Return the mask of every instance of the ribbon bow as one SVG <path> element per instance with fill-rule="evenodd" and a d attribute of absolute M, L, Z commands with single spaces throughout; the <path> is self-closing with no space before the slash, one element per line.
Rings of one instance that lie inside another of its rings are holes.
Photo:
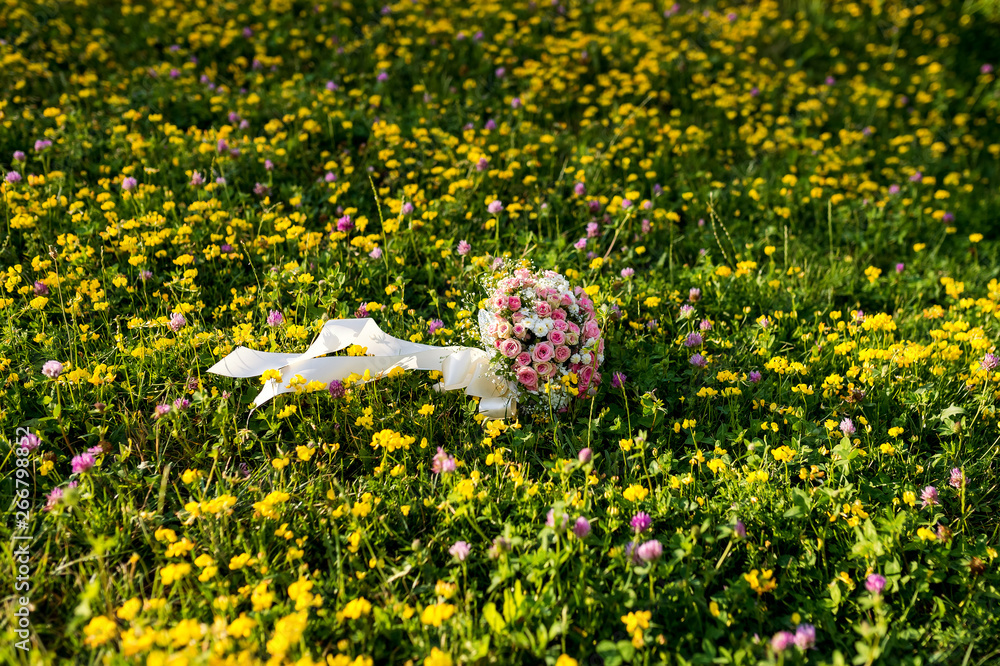
<path fill-rule="evenodd" d="M 258 376 L 269 370 L 277 370 L 282 378 L 281 382 L 272 379 L 265 384 L 253 402 L 259 407 L 277 395 L 295 391 L 284 383 L 297 374 L 307 381 L 329 382 L 344 379 L 353 373 L 363 375 L 366 370 L 375 378 L 395 368 L 407 370 L 437 370 L 443 374 L 441 383 L 435 386 L 437 391 L 465 389 L 467 395 L 480 398 L 479 411 L 491 418 L 502 419 L 516 414 L 516 397 L 507 382 L 493 373 L 488 366 L 490 357 L 483 349 L 457 346 L 441 347 L 410 342 L 385 334 L 372 318 L 328 320 L 305 353 L 295 354 L 255 351 L 241 345 L 210 368 L 208 372 L 219 375 L 240 378 Z M 349 357 L 323 357 L 323 355 L 343 350 L 352 345 L 367 347 L 369 356 Z"/>

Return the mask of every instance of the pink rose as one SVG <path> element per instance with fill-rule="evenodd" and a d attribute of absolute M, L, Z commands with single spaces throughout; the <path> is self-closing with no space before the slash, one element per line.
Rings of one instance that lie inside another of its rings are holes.
<path fill-rule="evenodd" d="M 605 348 L 605 343 L 603 338 L 604 337 L 600 338 L 598 343 L 597 350 L 598 353 L 603 353 Z"/>
<path fill-rule="evenodd" d="M 551 315 L 552 319 L 557 321 L 561 321 L 566 319 L 567 315 L 566 311 L 560 308 L 553 310 Z"/>
<path fill-rule="evenodd" d="M 553 323 L 553 329 L 564 332 L 568 330 L 568 323 L 564 320 L 555 320 Z"/>
<path fill-rule="evenodd" d="M 574 345 L 578 344 L 579 340 L 579 334 L 571 331 L 566 335 L 566 340 L 569 345 Z"/>
<path fill-rule="evenodd" d="M 569 347 L 562 345 L 555 348 L 554 357 L 557 362 L 562 363 L 566 362 L 570 357 L 572 353 Z"/>
<path fill-rule="evenodd" d="M 496 333 L 497 337 L 502 338 L 509 338 L 511 334 L 511 325 L 507 320 L 498 318 L 496 328 Z"/>
<path fill-rule="evenodd" d="M 549 361 L 553 357 L 554 351 L 552 345 L 546 342 L 542 342 L 537 344 L 536 344 L 532 353 L 532 359 L 537 363 L 541 363 Z"/>
<path fill-rule="evenodd" d="M 547 303 L 543 301 L 536 303 L 534 307 L 535 311 L 538 316 L 543 318 L 547 317 L 551 314 L 552 310 L 551 306 Z"/>
<path fill-rule="evenodd" d="M 507 305 L 510 310 L 515 311 L 520 310 L 521 306 L 521 302 L 518 296 L 512 296 L 508 298 Z"/>
<path fill-rule="evenodd" d="M 564 293 L 561 298 L 561 305 L 565 307 L 569 307 L 569 306 L 573 305 L 575 300 L 572 294 L 568 293 Z"/>
<path fill-rule="evenodd" d="M 520 366 L 529 366 L 531 363 L 531 356 L 526 352 L 522 352 L 517 356 L 516 361 Z"/>
<path fill-rule="evenodd" d="M 591 366 L 585 366 L 578 371 L 580 385 L 589 385 L 594 373 L 594 368 Z"/>
<path fill-rule="evenodd" d="M 508 299 L 505 295 L 498 295 L 494 300 L 494 304 L 497 309 L 502 309 L 506 307 Z"/>
<path fill-rule="evenodd" d="M 513 326 L 513 334 L 518 338 L 523 340 L 527 334 L 527 329 L 522 323 L 518 323 Z"/>
<path fill-rule="evenodd" d="M 549 332 L 548 337 L 548 342 L 554 345 L 561 345 L 565 343 L 565 339 L 566 337 L 564 332 L 558 330 L 554 330 Z"/>
<path fill-rule="evenodd" d="M 521 343 L 519 341 L 512 339 L 505 339 L 500 345 L 500 350 L 503 355 L 508 358 L 512 358 L 516 357 L 521 353 L 522 349 Z"/>
<path fill-rule="evenodd" d="M 501 339 L 498 338 L 494 340 L 493 344 L 496 349 L 500 349 L 502 343 Z"/>
<path fill-rule="evenodd" d="M 511 316 L 511 320 L 515 323 L 522 321 L 525 317 L 525 315 L 524 315 L 519 312 L 513 312 Z"/>
<path fill-rule="evenodd" d="M 489 324 L 487 328 L 487 332 L 489 336 L 494 337 L 496 336 L 497 326 L 495 322 L 490 324 Z"/>
<path fill-rule="evenodd" d="M 533 390 L 537 388 L 538 376 L 535 370 L 530 367 L 522 367 L 517 372 L 517 379 L 519 383 L 529 390 Z"/>
<path fill-rule="evenodd" d="M 568 324 L 568 330 L 572 333 L 579 334 L 580 332 L 580 328 L 576 323 L 570 322 Z"/>
<path fill-rule="evenodd" d="M 583 331 L 586 338 L 596 338 L 600 336 L 600 327 L 595 319 L 591 319 L 586 322 Z"/>
<path fill-rule="evenodd" d="M 601 375 L 600 373 L 595 371 L 592 380 L 593 384 L 598 385 L 601 383 Z"/>
<path fill-rule="evenodd" d="M 548 362 L 543 362 L 541 363 L 537 363 L 534 367 L 540 378 L 547 378 L 551 379 L 557 372 L 557 366 Z"/>

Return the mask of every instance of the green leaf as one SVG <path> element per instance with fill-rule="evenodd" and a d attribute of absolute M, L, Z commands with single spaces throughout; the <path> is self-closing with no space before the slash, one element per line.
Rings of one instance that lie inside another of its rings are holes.
<path fill-rule="evenodd" d="M 603 660 L 604 666 L 620 666 L 623 660 L 615 643 L 605 640 L 597 644 L 597 653 Z"/>
<path fill-rule="evenodd" d="M 783 516 L 786 518 L 798 518 L 808 516 L 811 508 L 811 500 L 808 494 L 804 491 L 795 487 L 791 492 L 791 497 L 793 506 L 784 512 Z"/>
<path fill-rule="evenodd" d="M 494 603 L 490 602 L 483 608 L 483 616 L 487 623 L 495 633 L 501 633 L 506 625 L 506 623 L 498 612 Z"/>
<path fill-rule="evenodd" d="M 631 642 L 627 640 L 622 640 L 617 642 L 617 648 L 619 653 L 624 661 L 629 663 L 633 660 L 636 651 L 635 648 Z"/>

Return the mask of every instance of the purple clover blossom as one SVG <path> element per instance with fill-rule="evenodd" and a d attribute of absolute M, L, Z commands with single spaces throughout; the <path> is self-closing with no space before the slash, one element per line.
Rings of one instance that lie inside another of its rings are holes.
<path fill-rule="evenodd" d="M 580 238 L 580 239 L 574 243 L 574 248 L 581 251 L 586 248 L 587 242 L 587 238 Z"/>
<path fill-rule="evenodd" d="M 471 250 L 471 245 L 465 240 L 461 240 L 457 246 L 457 253 L 461 256 L 465 256 L 469 254 Z"/>
<path fill-rule="evenodd" d="M 901 274 L 905 269 L 905 263 L 900 262 L 896 264 L 895 269 L 897 274 Z"/>
<path fill-rule="evenodd" d="M 157 420 L 163 417 L 171 411 L 171 406 L 168 404 L 161 404 L 156 406 L 153 413 L 153 418 Z"/>
<path fill-rule="evenodd" d="M 685 319 L 690 317 L 695 313 L 695 309 L 692 305 L 685 304 L 680 307 L 679 312 L 679 317 Z"/>
<path fill-rule="evenodd" d="M 777 653 L 781 653 L 795 644 L 795 637 L 790 631 L 782 631 L 775 634 L 771 640 L 770 644 L 772 649 Z"/>
<path fill-rule="evenodd" d="M 942 220 L 945 224 L 953 222 L 955 220 L 955 216 L 951 211 L 943 213 Z"/>
<path fill-rule="evenodd" d="M 351 220 L 350 215 L 345 215 L 337 220 L 337 231 L 342 232 L 347 232 L 354 228 L 354 224 Z"/>
<path fill-rule="evenodd" d="M 887 582 L 885 577 L 876 573 L 872 573 L 867 578 L 865 584 L 866 589 L 873 595 L 879 595 L 885 587 Z"/>
<path fill-rule="evenodd" d="M 643 561 L 649 563 L 657 560 L 663 555 L 663 545 L 657 540 L 650 540 L 639 546 L 637 550 L 638 557 Z"/>
<path fill-rule="evenodd" d="M 762 378 L 762 374 L 758 371 L 754 370 L 748 374 L 748 378 L 750 382 L 755 383 L 759 382 Z"/>
<path fill-rule="evenodd" d="M 389 76 L 387 72 L 383 70 L 378 74 L 377 79 L 378 82 L 384 82 L 388 80 Z"/>
<path fill-rule="evenodd" d="M 458 541 L 453 544 L 449 550 L 449 553 L 456 558 L 459 562 L 463 562 L 469 555 L 471 551 L 471 547 L 466 541 Z"/>
<path fill-rule="evenodd" d="M 55 508 L 64 496 L 65 492 L 62 487 L 55 487 L 50 492 L 47 498 L 46 504 L 43 508 L 44 511 L 50 511 Z M 68 484 L 66 488 L 69 489 L 76 487 L 77 483 L 74 481 Z"/>
<path fill-rule="evenodd" d="M 264 163 L 264 167 L 266 171 L 272 171 L 274 167 L 274 166 L 273 162 L 269 159 L 265 159 Z"/>
<path fill-rule="evenodd" d="M 586 537 L 591 531 L 591 526 L 589 521 L 586 518 L 582 517 L 578 517 L 572 529 L 573 532 L 576 537 L 582 539 Z"/>
<path fill-rule="evenodd" d="M 833 77 L 831 76 L 827 76 L 824 82 L 827 86 L 831 86 L 835 85 L 836 81 L 837 80 Z"/>
<path fill-rule="evenodd" d="M 742 520 L 737 520 L 734 528 L 734 532 L 738 538 L 742 539 L 746 539 L 747 534 L 746 527 Z"/>
<path fill-rule="evenodd" d="M 703 339 L 700 333 L 693 332 L 688 334 L 688 335 L 684 342 L 684 346 L 689 348 L 698 346 L 702 344 Z"/>
<path fill-rule="evenodd" d="M 651 517 L 646 513 L 642 511 L 638 511 L 631 519 L 630 524 L 633 530 L 637 535 L 645 531 L 651 526 L 652 522 Z"/>
<path fill-rule="evenodd" d="M 816 630 L 813 624 L 799 624 L 796 630 L 794 640 L 795 645 L 799 650 L 804 651 L 815 646 L 816 638 Z"/>
<path fill-rule="evenodd" d="M 965 485 L 966 483 L 964 472 L 961 468 L 953 468 L 950 473 L 950 477 L 949 484 L 954 488 L 959 489 Z"/>
<path fill-rule="evenodd" d="M 63 364 L 55 360 L 50 360 L 45 363 L 42 368 L 42 374 L 43 374 L 51 379 L 57 378 L 63 371 Z"/>
<path fill-rule="evenodd" d="M 591 200 L 588 204 L 588 209 L 591 214 L 595 215 L 600 212 L 601 208 L 601 203 L 597 200 Z"/>
<path fill-rule="evenodd" d="M 273 327 L 280 326 L 284 322 L 284 318 L 282 313 L 278 310 L 269 310 L 269 312 L 266 321 L 267 325 Z"/>
<path fill-rule="evenodd" d="M 558 526 L 557 523 L 557 517 L 554 509 L 550 509 L 546 516 L 546 526 L 554 529 L 558 532 L 563 532 L 566 528 L 570 517 L 564 513 L 558 515 Z"/>
<path fill-rule="evenodd" d="M 622 210 L 626 210 L 632 206 L 633 202 L 629 199 L 628 200 L 627 198 L 622 200 L 621 205 Z"/>
<path fill-rule="evenodd" d="M 337 399 L 344 397 L 346 390 L 342 382 L 338 380 L 331 380 L 328 386 L 328 390 L 332 398 Z"/>
<path fill-rule="evenodd" d="M 580 450 L 578 454 L 578 461 L 584 464 L 590 462 L 592 455 L 592 450 L 588 447 Z"/>
<path fill-rule="evenodd" d="M 713 326 L 712 322 L 708 319 L 703 319 L 699 324 L 699 329 L 704 332 L 712 330 Z"/>
<path fill-rule="evenodd" d="M 494 200 L 489 204 L 487 208 L 488 212 L 492 215 L 496 215 L 503 211 L 504 207 L 502 203 L 498 200 Z"/>
<path fill-rule="evenodd" d="M 707 360 L 702 354 L 696 353 L 690 357 L 689 361 L 691 365 L 698 367 L 703 368 L 707 366 Z"/>
<path fill-rule="evenodd" d="M 587 236 L 590 239 L 599 235 L 599 225 L 595 222 L 591 222 L 587 224 L 586 230 Z"/>
<path fill-rule="evenodd" d="M 96 461 L 93 455 L 88 451 L 74 457 L 71 462 L 72 470 L 73 474 L 81 474 L 93 467 Z"/>
<path fill-rule="evenodd" d="M 173 403 L 173 408 L 179 411 L 183 411 L 189 408 L 191 403 L 189 399 L 183 398 L 176 398 Z"/>
<path fill-rule="evenodd" d="M 484 129 L 488 131 L 492 131 L 497 129 L 497 124 L 493 118 L 487 120 L 487 121 L 484 125 Z"/>
<path fill-rule="evenodd" d="M 898 184 L 892 184 L 888 189 L 889 196 L 890 195 L 894 195 L 899 193 L 901 188 Z"/>
<path fill-rule="evenodd" d="M 123 191 L 129 192 L 136 188 L 138 184 L 137 180 L 133 177 L 129 176 L 124 179 L 121 184 L 121 187 Z"/>
<path fill-rule="evenodd" d="M 26 161 L 26 154 L 22 151 L 18 150 L 13 153 L 13 161 L 22 162 Z"/>
<path fill-rule="evenodd" d="M 620 274 L 623 279 L 626 279 L 633 276 L 635 272 L 634 268 L 630 267 L 627 267 L 622 269 Z"/>
<path fill-rule="evenodd" d="M 522 105 L 522 100 L 518 97 L 516 97 L 512 99 L 511 104 L 512 109 L 517 109 L 521 107 Z"/>
<path fill-rule="evenodd" d="M 481 157 L 478 161 L 476 165 L 476 171 L 481 172 L 486 171 L 489 167 L 489 160 L 485 157 Z"/>
<path fill-rule="evenodd" d="M 926 486 L 921 492 L 922 508 L 939 504 L 939 495 L 935 486 Z"/>
<path fill-rule="evenodd" d="M 840 422 L 839 427 L 840 429 L 845 436 L 853 436 L 856 432 L 856 426 L 850 418 L 845 418 Z"/>
<path fill-rule="evenodd" d="M 701 289 L 696 287 L 692 287 L 689 291 L 688 298 L 689 302 L 693 303 L 698 302 L 701 298 Z"/>
<path fill-rule="evenodd" d="M 994 68 L 992 64 L 986 63 L 981 66 L 980 70 L 981 74 L 989 74 L 993 72 Z"/>
<path fill-rule="evenodd" d="M 442 447 L 438 447 L 437 452 L 433 458 L 431 470 L 433 474 L 448 474 L 456 471 L 457 465 L 454 457 L 446 453 Z"/>
<path fill-rule="evenodd" d="M 45 139 L 39 139 L 34 144 L 34 148 L 35 152 L 40 152 L 52 146 L 52 141 Z"/>
<path fill-rule="evenodd" d="M 623 373 L 619 372 L 614 372 L 612 378 L 611 386 L 615 389 L 621 388 L 627 380 L 627 376 Z"/>
<path fill-rule="evenodd" d="M 402 204 L 401 208 L 401 212 L 403 215 L 407 215 L 411 214 L 414 210 L 414 206 L 412 202 L 407 201 Z"/>
<path fill-rule="evenodd" d="M 440 329 L 444 328 L 444 324 L 442 320 L 438 319 L 432 319 L 428 325 L 428 334 L 433 335 Z"/>
<path fill-rule="evenodd" d="M 196 187 L 204 184 L 205 180 L 203 176 L 200 172 L 196 171 L 192 174 L 190 181 L 190 185 Z"/>
<path fill-rule="evenodd" d="M 28 452 L 35 450 L 40 446 L 41 440 L 37 434 L 29 432 L 20 439 L 18 447 Z"/>
<path fill-rule="evenodd" d="M 917 170 L 914 174 L 910 176 L 909 181 L 914 183 L 918 183 L 922 182 L 923 176 L 921 172 Z"/>
<path fill-rule="evenodd" d="M 168 324 L 169 328 L 175 333 L 179 331 L 188 323 L 185 318 L 180 312 L 172 313 L 170 320 Z"/>
<path fill-rule="evenodd" d="M 575 195 L 580 196 L 585 196 L 586 192 L 586 188 L 585 184 L 581 182 L 577 182 L 574 187 L 574 191 Z"/>
<path fill-rule="evenodd" d="M 377 260 L 381 258 L 383 254 L 383 250 L 379 247 L 376 246 L 373 250 L 367 254 L 372 260 Z"/>
<path fill-rule="evenodd" d="M 980 363 L 980 368 L 986 372 L 990 372 L 1000 367 L 1000 357 L 992 353 L 986 353 Z"/>
<path fill-rule="evenodd" d="M 22 177 L 20 173 L 16 171 L 11 171 L 6 173 L 4 179 L 8 184 L 15 184 L 21 181 Z"/>

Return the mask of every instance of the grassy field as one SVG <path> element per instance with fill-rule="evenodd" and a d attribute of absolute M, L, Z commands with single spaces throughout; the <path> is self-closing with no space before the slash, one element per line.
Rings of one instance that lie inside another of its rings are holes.
<path fill-rule="evenodd" d="M 971 3 L 892 0 L 681 4 L 610 0 L 218 2 L 9 2 L 0 7 L 0 393 L 2 662 L 113 664 L 581 664 L 1000 664 L 1000 413 L 1000 261 L 1000 82 L 1000 23 Z M 309 385 L 250 411 L 261 381 L 220 377 L 205 371 L 236 347 L 301 353 L 327 320 L 370 315 L 388 334 L 428 345 L 474 345 L 483 281 L 494 269 L 523 261 L 562 273 L 594 299 L 607 347 L 598 392 L 556 418 L 484 419 L 463 392 L 435 392 L 435 373 L 411 372 L 333 387 Z"/>

